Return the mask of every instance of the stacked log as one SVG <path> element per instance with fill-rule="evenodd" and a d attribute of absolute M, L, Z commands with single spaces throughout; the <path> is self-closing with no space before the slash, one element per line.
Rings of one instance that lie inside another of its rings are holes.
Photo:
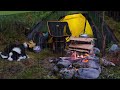
<path fill-rule="evenodd" d="M 76 37 L 70 37 L 70 40 L 71 42 L 69 46 L 69 50 L 74 51 L 82 52 L 90 54 L 94 53 L 93 52 L 94 42 L 94 38 L 90 38 Z"/>

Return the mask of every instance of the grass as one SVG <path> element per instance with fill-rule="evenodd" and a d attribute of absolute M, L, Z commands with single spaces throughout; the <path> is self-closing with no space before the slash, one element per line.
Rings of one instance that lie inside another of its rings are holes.
<path fill-rule="evenodd" d="M 23 60 L 19 62 L 13 61 L 14 62 L 10 62 L 6 60 L 0 59 L 0 78 L 3 79 L 58 79 L 56 78 L 58 77 L 54 76 L 47 75 L 51 72 L 47 69 L 45 68 L 50 68 L 49 66 L 51 65 L 49 65 L 48 61 L 50 57 L 53 57 L 58 56 L 54 54 L 50 51 L 46 49 L 44 50 L 40 53 L 29 52 L 28 50 L 27 54 L 29 55 L 30 59 Z M 43 65 L 40 64 L 42 63 Z M 47 63 L 48 63 L 48 64 L 44 64 Z"/>
<path fill-rule="evenodd" d="M 47 16 L 48 15 L 50 15 L 48 14 L 52 12 L 50 11 L 31 11 L 33 12 L 19 13 L 15 14 L 11 15 L 12 14 L 8 15 L 1 15 L 0 18 L 0 23 L 4 23 L 5 24 L 9 23 L 10 24 L 9 22 L 13 22 L 14 24 L 15 20 L 17 23 L 17 21 L 23 23 L 23 24 L 27 24 L 30 28 L 33 27 L 34 23 L 35 24 L 43 18 Z"/>
<path fill-rule="evenodd" d="M 0 11 L 0 15 L 5 15 L 16 14 L 23 13 L 30 12 L 32 11 Z"/>
<path fill-rule="evenodd" d="M 113 67 L 102 67 L 103 69 L 101 75 L 100 73 L 99 79 L 120 79 L 120 66 L 117 66 Z"/>

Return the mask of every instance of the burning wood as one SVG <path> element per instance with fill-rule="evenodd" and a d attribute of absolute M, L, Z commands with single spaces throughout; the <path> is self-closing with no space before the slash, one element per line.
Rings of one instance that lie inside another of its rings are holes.
<path fill-rule="evenodd" d="M 65 51 L 73 51 L 82 52 L 89 53 L 89 50 L 84 50 L 76 49 L 72 48 L 74 49 L 70 48 L 67 50 Z"/>
<path fill-rule="evenodd" d="M 87 60 L 83 60 L 84 63 L 87 63 L 89 61 Z"/>
<path fill-rule="evenodd" d="M 94 58 L 90 57 L 90 54 L 87 54 L 87 53 L 79 55 L 79 53 L 75 51 L 72 51 L 72 54 L 70 56 L 66 57 L 59 57 L 64 60 L 68 60 L 72 62 L 76 61 L 87 62 L 89 61 L 87 60 L 92 60 Z"/>
<path fill-rule="evenodd" d="M 91 50 L 93 47 L 93 45 L 89 44 L 78 44 L 76 45 L 69 45 L 69 48 L 74 48 L 86 50 Z"/>
<path fill-rule="evenodd" d="M 72 60 L 76 60 L 78 55 L 76 52 L 77 51 L 73 52 L 71 56 Z"/>

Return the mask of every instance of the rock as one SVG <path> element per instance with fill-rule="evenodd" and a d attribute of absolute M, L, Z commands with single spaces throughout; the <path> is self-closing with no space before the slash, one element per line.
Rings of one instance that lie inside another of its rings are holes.
<path fill-rule="evenodd" d="M 101 62 L 100 61 L 99 57 L 98 57 L 94 55 L 89 55 L 88 57 L 88 61 L 89 59 L 95 61 L 97 63 Z"/>
<path fill-rule="evenodd" d="M 68 68 L 71 64 L 71 62 L 67 60 L 60 60 L 57 64 L 58 68 L 61 68 L 59 69 L 64 68 Z"/>
<path fill-rule="evenodd" d="M 75 79 L 73 78 L 82 79 L 94 79 L 98 78 L 100 73 L 101 73 L 101 67 L 99 63 L 100 63 L 100 61 L 99 57 L 92 55 L 90 55 L 84 59 L 85 60 L 89 60 L 84 62 L 83 61 L 82 59 L 72 62 L 71 61 L 67 56 L 67 60 L 66 57 L 62 58 L 64 57 L 56 59 L 55 59 L 51 62 L 55 62 L 54 64 L 55 66 L 53 67 L 53 71 L 57 73 L 57 75 L 58 75 L 63 79 Z"/>
<path fill-rule="evenodd" d="M 33 49 L 34 52 L 38 53 L 42 50 L 40 46 L 35 46 Z"/>
<path fill-rule="evenodd" d="M 59 58 L 52 58 L 54 59 L 49 59 L 50 64 L 51 63 L 55 63 L 56 64 L 63 59 Z"/>
<path fill-rule="evenodd" d="M 73 63 L 73 67 L 78 68 L 93 68 L 99 70 L 101 73 L 101 69 L 99 63 L 96 62 L 92 60 L 87 61 L 89 62 L 84 62 L 78 61 L 77 63 Z"/>
<path fill-rule="evenodd" d="M 82 65 L 78 62 L 74 63 L 71 65 L 76 68 L 80 68 L 81 66 Z"/>
<path fill-rule="evenodd" d="M 88 64 L 87 62 L 89 68 L 94 68 L 99 69 L 100 65 L 94 61 L 93 60 L 89 60 Z"/>
<path fill-rule="evenodd" d="M 56 72 L 54 73 L 59 72 L 59 68 L 55 65 L 53 68 L 53 72 Z"/>
<path fill-rule="evenodd" d="M 75 77 L 79 79 L 97 79 L 98 78 L 100 73 L 99 70 L 91 68 L 79 68 L 77 72 L 75 73 Z"/>
<path fill-rule="evenodd" d="M 77 61 L 79 62 L 76 63 L 79 63 L 81 69 L 82 68 L 88 68 L 88 62 Z"/>
<path fill-rule="evenodd" d="M 98 48 L 94 47 L 93 50 L 94 54 L 100 54 L 100 50 Z"/>
<path fill-rule="evenodd" d="M 60 77 L 63 79 L 72 79 L 75 73 L 75 70 L 74 69 L 70 69 L 64 68 L 60 70 Z"/>
<path fill-rule="evenodd" d="M 119 51 L 120 49 L 117 44 L 113 44 L 109 50 L 109 52 Z"/>

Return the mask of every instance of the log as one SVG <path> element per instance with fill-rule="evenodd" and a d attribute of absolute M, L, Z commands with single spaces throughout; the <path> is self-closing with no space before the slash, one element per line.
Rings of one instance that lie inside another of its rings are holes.
<path fill-rule="evenodd" d="M 75 45 L 71 44 L 70 43 L 69 48 L 76 48 L 74 49 L 78 48 L 81 49 L 85 49 L 89 50 L 93 49 L 94 45 L 88 44 L 79 44 Z"/>
<path fill-rule="evenodd" d="M 69 48 L 68 50 L 73 51 L 84 52 L 89 53 L 89 51 L 88 50 L 84 50 L 76 49 Z"/>
<path fill-rule="evenodd" d="M 91 42 L 96 38 L 82 38 L 70 37 L 70 40 L 79 41 L 87 42 Z"/>

